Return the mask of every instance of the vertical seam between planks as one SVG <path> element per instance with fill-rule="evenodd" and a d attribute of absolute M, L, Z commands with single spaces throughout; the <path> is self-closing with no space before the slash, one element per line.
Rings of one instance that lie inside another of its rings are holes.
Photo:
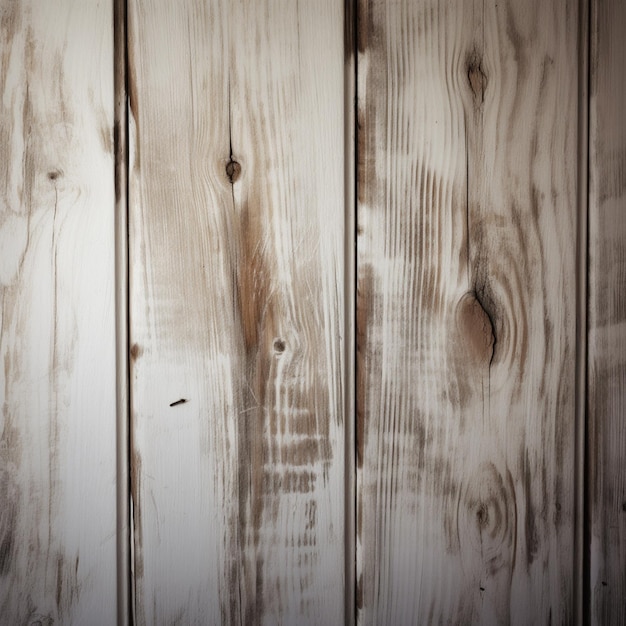
<path fill-rule="evenodd" d="M 129 307 L 128 224 L 128 151 L 127 147 L 128 129 L 127 102 L 127 23 L 126 0 L 113 0 L 114 123 L 115 165 L 115 315 L 116 337 L 116 486 L 117 620 L 119 626 L 126 626 L 131 622 L 129 605 L 131 578 L 130 547 L 130 476 L 129 465 L 130 453 L 129 422 L 130 418 L 129 401 Z"/>
<path fill-rule="evenodd" d="M 355 400 L 356 396 L 356 311 L 357 267 L 356 248 L 357 224 L 356 211 L 357 151 L 358 147 L 357 138 L 357 57 L 356 36 L 357 0 L 344 0 L 344 46 L 346 50 L 344 61 L 344 130 L 345 144 L 344 165 L 346 206 L 344 221 L 344 317 L 344 362 L 345 398 L 344 402 L 345 472 L 345 547 L 345 610 L 344 621 L 346 625 L 356 624 L 356 586 L 357 582 L 356 559 L 356 408 Z"/>
<path fill-rule="evenodd" d="M 588 328 L 587 324 L 589 253 L 588 231 L 589 209 L 588 181 L 589 175 L 589 119 L 590 45 L 591 23 L 590 4 L 593 0 L 579 0 L 578 59 L 579 74 L 578 83 L 578 132 L 576 260 L 576 365 L 575 484 L 576 509 L 575 516 L 574 611 L 575 624 L 590 624 L 589 569 L 590 554 L 589 533 L 589 473 L 587 401 L 587 380 Z"/>

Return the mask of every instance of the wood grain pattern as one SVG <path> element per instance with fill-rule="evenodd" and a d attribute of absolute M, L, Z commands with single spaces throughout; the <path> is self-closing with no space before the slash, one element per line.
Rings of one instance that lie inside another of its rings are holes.
<path fill-rule="evenodd" d="M 588 341 L 589 421 L 589 503 L 591 515 L 590 542 L 590 617 L 593 624 L 626 624 L 626 602 L 623 597 L 626 586 L 626 393 L 626 123 L 623 116 L 626 103 L 626 40 L 626 5 L 618 0 L 597 0 L 592 5 L 592 54 L 591 58 L 589 220 L 589 337 Z"/>
<path fill-rule="evenodd" d="M 344 230 L 344 79 L 343 2 L 139 1 L 130 2 L 129 44 L 131 88 L 130 271 L 133 503 L 135 519 L 135 608 L 137 624 L 212 623 L 341 624 L 344 613 Z"/>
<path fill-rule="evenodd" d="M 1 46 L 0 51 L 0 190 L 0 388 L 2 410 L 0 414 L 0 621 L 4 624 L 112 624 L 116 618 L 115 373 L 113 85 L 112 3 L 88 0 L 22 1 L 0 1 Z"/>
<path fill-rule="evenodd" d="M 578 3 L 554 1 L 443 2 L 362 0 L 359 4 L 358 63 L 359 124 L 358 187 L 357 404 L 358 421 L 357 594 L 359 620 L 362 624 L 499 623 L 534 624 L 569 623 L 573 620 L 576 285 L 577 183 Z"/>

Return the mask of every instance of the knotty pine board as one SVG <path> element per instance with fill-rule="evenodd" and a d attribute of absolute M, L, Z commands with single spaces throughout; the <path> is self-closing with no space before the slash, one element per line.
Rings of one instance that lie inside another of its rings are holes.
<path fill-rule="evenodd" d="M 113 32 L 112 2 L 90 0 L 21 1 L 1 0 L 0 5 L 1 38 L 0 65 L 0 190 L 0 388 L 2 410 L 0 414 L 0 624 L 113 624 L 116 618 L 115 313 L 114 282 Z"/>
<path fill-rule="evenodd" d="M 590 100 L 589 255 L 589 314 L 588 355 L 590 562 L 590 624 L 626 624 L 626 493 L 626 286 L 626 123 L 623 116 L 626 103 L 626 77 L 623 72 L 626 62 L 626 5 L 618 0 L 600 0 L 592 3 L 591 39 L 592 43 Z"/>
<path fill-rule="evenodd" d="M 574 608 L 574 511 L 576 274 L 578 114 L 578 2 L 554 0 L 456 2 L 360 0 L 358 29 L 357 492 L 357 611 L 360 624 L 502 623 L 523 624 L 572 623 Z"/>
<path fill-rule="evenodd" d="M 135 614 L 137 624 L 208 623 L 339 624 L 344 614 L 344 304 L 344 49 L 343 2 L 136 0 L 129 3 L 130 147 L 130 315 Z"/>

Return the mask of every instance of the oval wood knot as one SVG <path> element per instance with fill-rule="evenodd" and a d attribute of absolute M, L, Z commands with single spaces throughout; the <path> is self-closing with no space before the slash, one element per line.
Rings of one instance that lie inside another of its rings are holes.
<path fill-rule="evenodd" d="M 231 184 L 233 184 L 237 181 L 240 176 L 241 172 L 241 166 L 236 160 L 230 159 L 226 166 L 226 174 Z"/>
<path fill-rule="evenodd" d="M 470 357 L 479 364 L 490 365 L 493 359 L 496 340 L 494 327 L 491 318 L 481 303 L 475 292 L 468 292 L 462 297 L 457 306 L 456 316 L 458 328 Z"/>
<path fill-rule="evenodd" d="M 492 575 L 502 567 L 513 562 L 515 546 L 516 526 L 516 514 L 515 497 L 510 478 L 506 480 L 492 462 L 484 462 L 469 478 L 460 495 L 458 524 L 459 546 L 481 555 L 482 560 Z"/>
<path fill-rule="evenodd" d="M 484 95 L 487 85 L 487 78 L 482 65 L 482 57 L 474 50 L 469 57 L 467 65 L 467 74 L 470 88 L 476 101 L 482 104 L 484 101 Z"/>

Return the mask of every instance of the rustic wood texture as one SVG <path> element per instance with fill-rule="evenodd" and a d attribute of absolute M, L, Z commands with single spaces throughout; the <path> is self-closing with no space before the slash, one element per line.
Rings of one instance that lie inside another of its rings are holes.
<path fill-rule="evenodd" d="M 134 530 L 135 617 L 138 624 L 208 623 L 341 624 L 344 613 L 344 283 L 344 55 L 343 2 L 136 0 L 129 3 L 131 173 L 130 178 L 130 271 L 132 451 Z"/>
<path fill-rule="evenodd" d="M 129 339 L 128 280 L 129 276 L 128 259 L 128 122 L 126 0 L 113 0 L 113 37 L 114 107 L 114 130 L 113 137 L 115 160 L 115 299 L 116 316 L 115 327 L 116 343 L 116 468 L 117 482 L 116 486 L 117 552 L 117 626 L 128 626 L 131 618 L 131 526 L 130 503 L 130 440 Z"/>
<path fill-rule="evenodd" d="M 116 618 L 115 327 L 114 274 L 113 42 L 112 3 L 92 0 L 21 1 L 0 1 L 1 42 L 0 83 L 2 98 L 0 109 L 0 375 L 0 622 L 4 624 L 113 624 Z"/>
<path fill-rule="evenodd" d="M 593 624 L 626 624 L 626 425 L 626 122 L 624 118 L 626 103 L 626 5 L 619 0 L 596 0 L 592 5 L 591 38 L 592 42 L 590 98 L 589 257 L 588 375 L 590 551 L 590 617 Z"/>
<path fill-rule="evenodd" d="M 519 624 L 572 623 L 573 605 L 576 295 L 578 52 L 578 2 L 554 0 L 454 2 L 360 0 L 358 36 L 358 187 L 357 402 L 358 424 L 357 525 L 358 615 L 362 624 L 510 623 Z"/>

